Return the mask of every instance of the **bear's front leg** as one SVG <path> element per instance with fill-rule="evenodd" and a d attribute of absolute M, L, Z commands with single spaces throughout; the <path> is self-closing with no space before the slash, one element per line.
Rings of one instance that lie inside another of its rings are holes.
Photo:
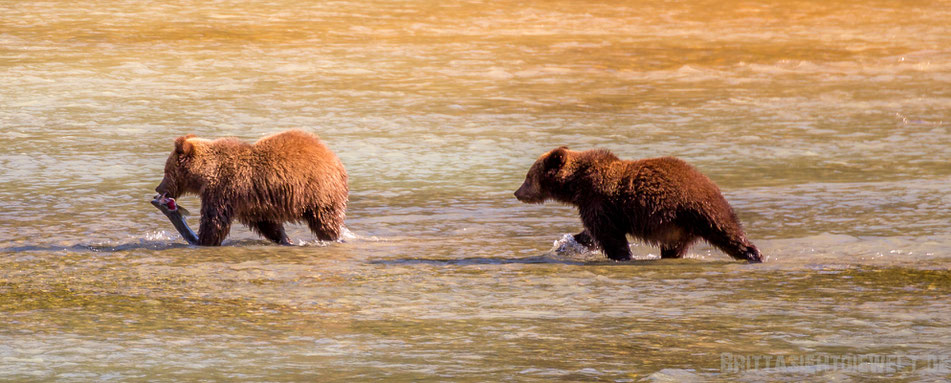
<path fill-rule="evenodd" d="M 583 230 L 582 232 L 573 235 L 574 241 L 583 246 L 590 249 L 596 246 L 594 240 L 587 230 Z"/>
<path fill-rule="evenodd" d="M 607 257 L 615 261 L 627 261 L 632 259 L 632 257 L 628 241 L 624 233 L 608 233 L 600 232 L 595 235 L 595 241 Z"/>
<path fill-rule="evenodd" d="M 210 201 L 207 204 L 204 198 L 202 204 L 200 224 L 198 236 L 199 238 L 199 245 L 204 246 L 220 246 L 229 233 L 232 221 L 232 214 L 226 205 L 220 204 Z"/>
<path fill-rule="evenodd" d="M 589 235 L 593 243 L 597 245 L 608 258 L 617 261 L 626 261 L 632 258 L 625 230 L 620 229 L 624 226 L 618 224 L 609 213 L 604 210 L 602 204 L 590 204 L 579 209 L 579 214 L 585 229 L 580 235 L 586 233 Z"/>
<path fill-rule="evenodd" d="M 592 223 L 585 222 L 585 231 L 581 234 L 588 233 L 593 243 L 599 247 L 606 256 L 611 259 L 617 261 L 626 261 L 631 259 L 632 257 L 628 241 L 626 235 L 623 231 L 613 230 L 614 226 L 606 222 L 590 222 Z"/>

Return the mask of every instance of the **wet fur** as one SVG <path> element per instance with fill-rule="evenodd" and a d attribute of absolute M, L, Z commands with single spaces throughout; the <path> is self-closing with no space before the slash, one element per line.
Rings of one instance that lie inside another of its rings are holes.
<path fill-rule="evenodd" d="M 562 147 L 543 154 L 530 169 L 523 184 L 514 195 L 522 202 L 540 203 L 550 199 L 577 207 L 585 230 L 574 237 L 578 242 L 589 247 L 599 247 L 610 259 L 627 260 L 632 258 L 626 234 L 661 248 L 661 256 L 666 259 L 683 257 L 689 247 L 699 239 L 704 239 L 734 258 L 757 262 L 763 261 L 759 250 L 749 242 L 733 210 L 712 181 L 684 161 L 673 157 L 654 158 L 631 161 L 622 160 L 606 150 L 572 151 Z"/>
<path fill-rule="evenodd" d="M 174 150 L 166 162 L 165 176 L 156 191 L 176 198 L 183 194 L 195 194 L 201 197 L 201 221 L 198 236 L 201 245 L 219 246 L 230 230 L 234 218 L 271 241 L 288 244 L 283 226 L 284 222 L 306 222 L 313 233 L 321 240 L 338 240 L 343 225 L 348 197 L 348 176 L 339 158 L 313 134 L 298 130 L 291 130 L 262 138 L 252 145 L 233 138 L 223 138 L 212 141 L 189 135 L 176 139 Z"/>

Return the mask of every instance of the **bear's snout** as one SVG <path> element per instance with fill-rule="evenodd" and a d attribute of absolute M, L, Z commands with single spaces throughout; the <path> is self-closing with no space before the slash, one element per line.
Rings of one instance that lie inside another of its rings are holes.
<path fill-rule="evenodd" d="M 514 193 L 514 196 L 520 201 L 524 202 L 525 197 L 524 186 L 523 184 L 522 186 L 517 189 Z"/>
<path fill-rule="evenodd" d="M 533 192 L 529 191 L 531 188 L 525 182 L 516 190 L 514 194 L 517 199 L 521 202 L 526 203 L 536 203 L 543 202 Z"/>
<path fill-rule="evenodd" d="M 169 183 L 167 178 L 163 178 L 159 185 L 154 190 L 161 195 L 166 196 L 173 198 L 177 198 L 179 197 L 175 191 L 170 190 Z"/>

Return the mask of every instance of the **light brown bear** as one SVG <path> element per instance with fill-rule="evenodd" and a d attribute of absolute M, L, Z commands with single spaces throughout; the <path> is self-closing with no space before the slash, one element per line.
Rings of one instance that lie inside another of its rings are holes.
<path fill-rule="evenodd" d="M 342 162 L 316 135 L 299 130 L 292 130 L 264 137 L 251 145 L 234 138 L 223 138 L 211 141 L 188 135 L 176 139 L 174 152 L 167 159 L 164 178 L 155 190 L 165 196 L 176 198 L 183 194 L 198 194 L 201 199 L 201 218 L 198 236 L 200 245 L 211 246 L 220 245 L 229 232 L 233 218 L 273 242 L 284 244 L 289 243 L 283 227 L 284 222 L 306 222 L 319 240 L 337 240 L 342 230 L 348 198 L 348 177 Z"/>
<path fill-rule="evenodd" d="M 733 257 L 751 262 L 763 262 L 762 254 L 747 238 L 733 210 L 712 181 L 684 161 L 671 157 L 625 161 L 606 150 L 573 151 L 561 146 L 540 156 L 530 169 L 523 184 L 515 193 L 517 199 L 526 203 L 541 203 L 550 199 L 577 207 L 585 230 L 574 236 L 576 241 L 588 247 L 598 246 L 611 259 L 619 261 L 632 258 L 626 234 L 661 248 L 661 258 L 679 258 L 684 256 L 689 246 L 701 238 Z"/>

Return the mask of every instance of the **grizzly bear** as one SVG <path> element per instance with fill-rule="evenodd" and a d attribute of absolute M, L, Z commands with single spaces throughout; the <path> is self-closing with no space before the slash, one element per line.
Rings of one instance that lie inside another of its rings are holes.
<path fill-rule="evenodd" d="M 661 248 L 661 258 L 679 258 L 684 256 L 689 246 L 701 238 L 733 257 L 751 262 L 762 262 L 762 256 L 757 248 L 749 242 L 733 210 L 712 181 L 690 165 L 680 159 L 667 157 L 625 161 L 606 150 L 574 151 L 561 147 L 541 155 L 528 171 L 525 181 L 515 193 L 517 200 L 527 203 L 541 203 L 550 199 L 577 207 L 585 230 L 573 236 L 576 241 L 588 247 L 599 247 L 610 259 L 618 261 L 629 260 L 631 255 L 626 234 Z"/>
<path fill-rule="evenodd" d="M 155 190 L 161 195 L 177 199 L 181 194 L 197 194 L 201 199 L 201 216 L 198 236 L 200 245 L 219 246 L 229 233 L 232 220 L 236 219 L 269 240 L 282 244 L 290 244 L 282 224 L 286 222 L 305 222 L 320 241 L 338 240 L 343 225 L 348 197 L 348 177 L 342 162 L 316 135 L 299 130 L 291 130 L 264 137 L 251 145 L 234 138 L 223 138 L 211 141 L 188 135 L 175 139 L 175 147 L 166 162 L 164 178 Z"/>

